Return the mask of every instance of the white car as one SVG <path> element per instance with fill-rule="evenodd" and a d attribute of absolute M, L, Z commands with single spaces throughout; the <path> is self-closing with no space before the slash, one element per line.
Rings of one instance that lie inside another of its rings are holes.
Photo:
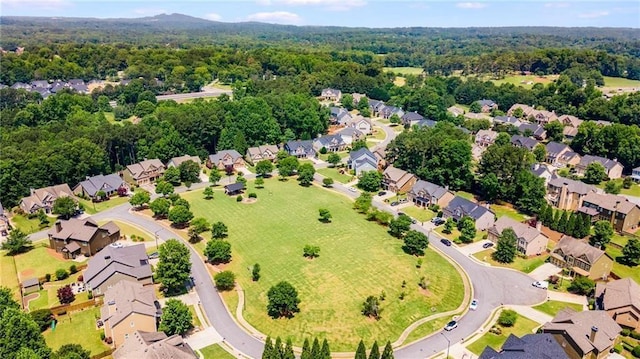
<path fill-rule="evenodd" d="M 546 281 L 535 281 L 537 282 L 533 282 L 532 285 L 537 288 L 544 289 L 548 289 L 549 285 L 550 284 Z"/>
<path fill-rule="evenodd" d="M 453 320 L 449 322 L 448 322 L 446 326 L 444 328 L 445 331 L 450 331 L 458 327 L 458 322 L 454 320 Z"/>
<path fill-rule="evenodd" d="M 471 309 L 469 310 L 476 310 L 478 306 L 478 301 L 477 299 L 473 299 L 471 303 L 469 308 Z"/>
<path fill-rule="evenodd" d="M 349 191 L 354 192 L 358 191 L 355 189 L 357 188 L 352 187 L 349 187 Z"/>

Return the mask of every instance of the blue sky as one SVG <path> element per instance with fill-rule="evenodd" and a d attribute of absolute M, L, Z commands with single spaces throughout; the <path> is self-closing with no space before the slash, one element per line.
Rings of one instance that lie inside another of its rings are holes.
<path fill-rule="evenodd" d="M 543 26 L 640 27 L 640 1 L 557 1 L 551 0 L 529 1 L 449 1 L 337 0 L 188 0 L 184 1 L 146 0 L 131 1 L 121 0 L 108 1 L 78 0 L 0 0 L 0 14 L 7 16 L 43 16 L 98 17 L 102 18 L 151 16 L 163 13 L 178 13 L 225 22 L 256 21 L 285 24 L 384 27 L 422 26 L 426 27 L 513 26 Z"/>

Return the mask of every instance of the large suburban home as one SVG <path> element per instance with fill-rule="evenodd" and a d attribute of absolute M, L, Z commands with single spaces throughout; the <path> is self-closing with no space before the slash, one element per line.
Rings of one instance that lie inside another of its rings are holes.
<path fill-rule="evenodd" d="M 316 152 L 320 152 L 322 148 L 325 148 L 327 152 L 333 152 L 344 151 L 347 149 L 348 145 L 341 135 L 336 134 L 334 135 L 325 135 L 317 138 L 313 140 L 313 147 Z"/>
<path fill-rule="evenodd" d="M 493 144 L 497 138 L 498 134 L 497 132 L 490 130 L 480 130 L 476 133 L 475 140 L 475 144 L 481 147 L 487 147 Z"/>
<path fill-rule="evenodd" d="M 546 192 L 547 192 L 546 199 L 552 205 L 562 210 L 576 211 L 578 208 L 582 207 L 585 196 L 589 193 L 595 193 L 597 189 L 593 186 L 586 184 L 582 181 L 578 181 L 554 175 L 547 183 Z"/>
<path fill-rule="evenodd" d="M 348 145 L 350 145 L 354 142 L 365 138 L 365 134 L 357 129 L 353 127 L 345 127 L 337 132 L 336 135 L 340 136 L 344 142 Z"/>
<path fill-rule="evenodd" d="M 248 148 L 246 155 L 246 160 L 254 165 L 263 160 L 267 160 L 272 162 L 276 160 L 278 151 L 278 147 L 275 145 L 265 145 L 261 146 L 253 147 Z"/>
<path fill-rule="evenodd" d="M 569 126 L 565 126 L 563 129 L 563 134 L 566 140 L 570 140 L 569 141 L 574 139 L 578 132 L 578 128 L 571 127 Z"/>
<path fill-rule="evenodd" d="M 236 170 L 245 167 L 246 163 L 241 155 L 238 151 L 234 150 L 221 150 L 215 154 L 209 155 L 206 164 L 207 168 L 216 168 L 219 170 Z"/>
<path fill-rule="evenodd" d="M 590 155 L 586 155 L 582 157 L 579 163 L 575 168 L 578 175 L 584 175 L 589 164 L 596 162 L 601 164 L 605 169 L 607 176 L 611 179 L 617 179 L 622 177 L 622 172 L 624 168 L 622 164 L 615 160 L 608 159 L 603 157 Z"/>
<path fill-rule="evenodd" d="M 540 143 L 538 141 L 530 137 L 526 137 L 519 135 L 513 135 L 511 138 L 511 144 L 516 147 L 517 147 L 525 148 L 531 151 Z"/>
<path fill-rule="evenodd" d="M 639 167 L 632 169 L 631 179 L 636 182 L 640 183 L 640 167 Z"/>
<path fill-rule="evenodd" d="M 519 127 L 522 123 L 518 118 L 511 116 L 495 116 L 493 122 L 495 124 L 510 125 L 515 127 Z"/>
<path fill-rule="evenodd" d="M 201 159 L 197 156 L 184 155 L 184 156 L 175 157 L 170 159 L 167 163 L 166 167 L 168 168 L 173 167 L 178 167 L 183 163 L 187 161 L 191 161 L 196 163 L 200 166 L 202 164 Z"/>
<path fill-rule="evenodd" d="M 83 279 L 88 289 L 96 296 L 104 294 L 106 290 L 121 281 L 139 282 L 143 285 L 152 285 L 153 281 L 151 268 L 144 243 L 120 248 L 108 246 L 100 251 L 88 261 L 87 269 L 83 272 Z"/>
<path fill-rule="evenodd" d="M 401 118 L 403 117 L 405 113 L 401 108 L 393 106 L 389 106 L 385 105 L 384 107 L 380 109 L 379 114 L 379 116 L 384 118 L 387 119 L 394 115 L 394 114 Z"/>
<path fill-rule="evenodd" d="M 113 359 L 128 359 L 132 358 L 139 359 L 158 359 L 162 358 L 181 359 L 195 359 L 199 358 L 190 346 L 183 339 L 179 334 L 175 334 L 169 337 L 163 332 L 148 332 L 137 330 L 131 335 L 129 335 L 128 339 L 112 353 Z"/>
<path fill-rule="evenodd" d="M 378 161 L 375 155 L 370 151 L 366 148 L 360 148 L 359 150 L 353 151 L 349 153 L 349 157 L 347 161 L 348 168 L 355 171 L 356 176 L 360 176 L 363 173 L 367 171 L 376 171 L 378 168 Z"/>
<path fill-rule="evenodd" d="M 105 337 L 112 338 L 114 346 L 117 348 L 133 338 L 135 331 L 155 332 L 161 313 L 160 305 L 156 297 L 153 286 L 144 286 L 140 283 L 128 281 L 121 281 L 106 290 L 104 297 L 104 303 L 101 309 L 101 316 L 100 320 L 104 328 Z"/>
<path fill-rule="evenodd" d="M 609 221 L 617 232 L 622 232 L 636 229 L 640 221 L 640 206 L 630 201 L 625 197 L 617 195 L 591 192 L 584 197 L 582 205 L 578 211 L 591 216 L 593 221 L 604 220 Z"/>
<path fill-rule="evenodd" d="M 481 100 L 475 101 L 480 105 L 482 113 L 488 113 L 492 111 L 494 109 L 498 109 L 498 105 L 492 100 L 483 99 Z"/>
<path fill-rule="evenodd" d="M 48 231 L 49 247 L 58 253 L 61 253 L 65 259 L 73 259 L 80 255 L 91 256 L 110 244 L 116 242 L 120 237 L 120 228 L 113 222 L 109 222 L 101 226 L 97 224 L 92 218 L 82 219 L 76 219 L 72 218 L 68 220 L 57 220 L 53 228 Z"/>
<path fill-rule="evenodd" d="M 401 119 L 401 124 L 406 125 L 412 126 L 421 121 L 425 119 L 423 116 L 416 112 L 405 112 Z"/>
<path fill-rule="evenodd" d="M 533 227 L 527 224 L 516 221 L 506 216 L 503 216 L 497 220 L 494 224 L 488 231 L 488 239 L 496 244 L 504 229 L 510 228 L 513 230 L 517 238 L 517 242 L 516 244 L 518 252 L 524 255 L 529 256 L 539 255 L 546 252 L 546 248 L 549 238 L 541 232 L 539 228 Z"/>
<path fill-rule="evenodd" d="M 543 178 L 545 186 L 547 186 L 550 180 L 554 177 L 553 172 L 553 170 L 549 168 L 549 165 L 540 163 L 536 163 L 531 166 L 531 171 L 536 177 Z"/>
<path fill-rule="evenodd" d="M 498 352 L 488 345 L 477 359 L 566 359 L 571 359 L 561 346 L 551 334 L 545 333 L 527 334 L 519 338 L 511 333 Z"/>
<path fill-rule="evenodd" d="M 596 280 L 605 279 L 608 277 L 613 265 L 613 260 L 602 250 L 592 246 L 586 242 L 569 236 L 563 235 L 558 243 L 552 251 L 549 259 L 550 263 L 562 268 L 570 270 L 572 274 L 576 274 Z"/>
<path fill-rule="evenodd" d="M 446 188 L 424 180 L 418 180 L 407 194 L 409 199 L 417 206 L 422 207 L 427 207 L 436 205 L 442 208 L 446 207 L 455 196 L 453 193 Z"/>
<path fill-rule="evenodd" d="M 529 120 L 543 126 L 553 121 L 557 121 L 558 119 L 557 115 L 552 111 L 541 110 L 537 110 L 528 116 Z"/>
<path fill-rule="evenodd" d="M 286 142 L 284 146 L 284 150 L 290 155 L 299 158 L 315 158 L 317 153 L 315 149 L 311 140 L 299 140 L 297 141 L 290 141 Z"/>
<path fill-rule="evenodd" d="M 152 159 L 150 160 L 146 160 L 127 166 L 123 173 L 125 181 L 131 184 L 138 185 L 138 186 L 151 184 L 161 177 L 164 173 L 165 167 L 159 159 Z"/>
<path fill-rule="evenodd" d="M 562 143 L 552 141 L 547 143 L 545 147 L 546 151 L 546 157 L 545 161 L 548 163 L 553 165 L 557 167 L 561 167 L 556 165 L 559 158 L 564 154 L 571 151 L 570 147 Z"/>
<path fill-rule="evenodd" d="M 564 167 L 575 168 L 580 162 L 582 158 L 578 153 L 572 151 L 568 151 L 559 156 L 556 160 L 556 166 L 559 167 Z"/>
<path fill-rule="evenodd" d="M 128 193 L 130 189 L 129 185 L 119 174 L 110 174 L 108 175 L 99 175 L 91 177 L 87 177 L 87 179 L 81 182 L 73 188 L 73 193 L 79 196 L 90 198 L 94 200 L 98 199 L 97 192 L 103 191 L 106 197 L 110 197 L 121 192 Z"/>
<path fill-rule="evenodd" d="M 367 97 L 366 94 L 356 93 L 352 93 L 351 95 L 353 99 L 353 104 L 355 105 L 359 104 L 360 100 Z"/>
<path fill-rule="evenodd" d="M 546 139 L 546 131 L 542 125 L 531 123 L 522 123 L 518 128 L 519 132 L 523 134 L 530 132 L 532 136 L 536 139 L 541 141 Z"/>
<path fill-rule="evenodd" d="M 487 208 L 462 197 L 456 195 L 443 210 L 443 218 L 451 218 L 457 222 L 465 216 L 472 218 L 474 220 L 476 229 L 481 230 L 486 230 L 493 226 L 495 219 L 495 214 Z"/>
<path fill-rule="evenodd" d="M 414 175 L 401 169 L 392 166 L 388 166 L 383 172 L 383 176 L 382 185 L 384 189 L 397 193 L 407 193 L 417 181 L 417 177 Z"/>
<path fill-rule="evenodd" d="M 584 121 L 572 115 L 560 115 L 557 120 L 563 124 L 563 126 L 568 127 L 574 128 L 578 129 L 579 125 Z"/>
<path fill-rule="evenodd" d="M 432 128 L 436 126 L 437 122 L 433 120 L 429 119 L 423 119 L 423 120 L 415 122 L 412 126 L 413 127 L 423 128 L 424 127 Z"/>
<path fill-rule="evenodd" d="M 380 113 L 384 107 L 386 106 L 383 101 L 369 99 L 369 107 L 372 114 L 372 115 L 380 117 L 381 115 Z"/>
<path fill-rule="evenodd" d="M 28 196 L 21 199 L 19 206 L 25 213 L 35 213 L 42 209 L 46 213 L 48 214 L 52 212 L 53 205 L 56 199 L 63 197 L 72 197 L 75 201 L 75 197 L 72 191 L 67 184 L 62 184 L 53 186 L 30 190 L 31 194 Z"/>
<path fill-rule="evenodd" d="M 447 110 L 449 113 L 456 117 L 463 115 L 464 115 L 465 111 L 465 110 L 459 107 L 456 106 L 452 106 L 447 109 Z"/>
<path fill-rule="evenodd" d="M 330 88 L 326 88 L 321 91 L 321 95 L 320 96 L 322 100 L 332 101 L 336 102 L 341 100 L 342 94 L 340 90 Z"/>
<path fill-rule="evenodd" d="M 620 326 L 603 311 L 587 311 L 577 312 L 570 308 L 566 308 L 561 311 L 549 322 L 542 326 L 542 332 L 554 335 L 553 336 L 570 358 L 597 359 L 605 358 L 609 356 L 622 329 Z"/>
<path fill-rule="evenodd" d="M 330 120 L 331 124 L 338 125 L 345 125 L 348 121 L 352 119 L 352 117 L 350 113 L 345 109 L 341 107 L 330 107 Z"/>
<path fill-rule="evenodd" d="M 522 112 L 522 118 L 527 118 L 531 115 L 536 111 L 533 107 L 527 105 L 521 104 L 513 104 L 507 112 L 508 117 L 509 116 L 515 116 L 516 110 L 521 108 Z"/>
<path fill-rule="evenodd" d="M 378 166 L 379 168 L 384 169 L 387 167 L 386 154 L 386 147 L 377 147 L 373 152 L 377 160 Z"/>
<path fill-rule="evenodd" d="M 356 129 L 363 133 L 363 134 L 368 135 L 372 133 L 373 127 L 371 120 L 368 118 L 362 117 L 364 116 L 357 115 L 347 122 L 346 126 Z"/>
<path fill-rule="evenodd" d="M 602 310 L 607 312 L 612 319 L 616 321 L 620 326 L 628 328 L 640 333 L 640 285 L 630 278 L 623 278 L 606 283 L 597 282 L 595 292 L 595 304 L 596 310 Z"/>

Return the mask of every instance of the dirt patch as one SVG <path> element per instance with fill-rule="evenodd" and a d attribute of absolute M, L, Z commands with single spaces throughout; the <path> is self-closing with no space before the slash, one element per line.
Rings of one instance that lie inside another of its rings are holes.
<path fill-rule="evenodd" d="M 241 203 L 246 204 L 252 204 L 257 202 L 257 198 L 244 198 Z"/>
<path fill-rule="evenodd" d="M 57 252 L 53 249 L 49 248 L 47 248 L 47 254 L 57 259 L 61 260 L 65 260 L 62 254 Z"/>
<path fill-rule="evenodd" d="M 419 293 L 420 293 L 425 296 L 431 296 L 432 293 L 427 289 L 419 288 Z"/>
<path fill-rule="evenodd" d="M 20 278 L 28 278 L 34 275 L 35 270 L 30 268 L 25 270 L 21 272 L 20 273 Z"/>

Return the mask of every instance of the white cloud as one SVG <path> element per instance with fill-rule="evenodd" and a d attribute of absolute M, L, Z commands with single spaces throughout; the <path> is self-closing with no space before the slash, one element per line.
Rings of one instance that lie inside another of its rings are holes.
<path fill-rule="evenodd" d="M 71 2 L 67 0 L 1 0 L 0 3 L 2 5 L 6 5 L 10 7 L 15 8 L 22 7 L 27 8 L 37 7 L 41 9 L 55 9 L 71 5 Z"/>
<path fill-rule="evenodd" d="M 203 18 L 214 21 L 220 21 L 222 18 L 222 16 L 216 13 L 211 13 L 204 15 Z"/>
<path fill-rule="evenodd" d="M 360 7 L 366 5 L 366 0 L 257 0 L 257 3 L 261 5 L 270 5 L 274 4 L 292 6 L 319 6 L 332 11 L 344 11 L 349 10 L 353 8 Z"/>
<path fill-rule="evenodd" d="M 288 24 L 299 24 L 302 20 L 300 16 L 294 13 L 289 12 L 285 11 L 276 11 L 272 12 L 265 12 L 255 13 L 247 16 L 247 21 L 254 21 L 271 23 Z"/>
<path fill-rule="evenodd" d="M 477 2 L 461 2 L 463 3 L 458 3 L 457 2 L 456 7 L 464 9 L 481 9 L 486 7 L 487 5 L 488 4 Z"/>
<path fill-rule="evenodd" d="M 591 19 L 601 17 L 607 16 L 611 13 L 608 11 L 592 11 L 594 12 L 583 13 L 578 15 L 579 18 Z"/>
<path fill-rule="evenodd" d="M 569 3 L 565 2 L 554 2 L 550 3 L 545 3 L 544 6 L 546 8 L 567 8 L 571 5 Z"/>

